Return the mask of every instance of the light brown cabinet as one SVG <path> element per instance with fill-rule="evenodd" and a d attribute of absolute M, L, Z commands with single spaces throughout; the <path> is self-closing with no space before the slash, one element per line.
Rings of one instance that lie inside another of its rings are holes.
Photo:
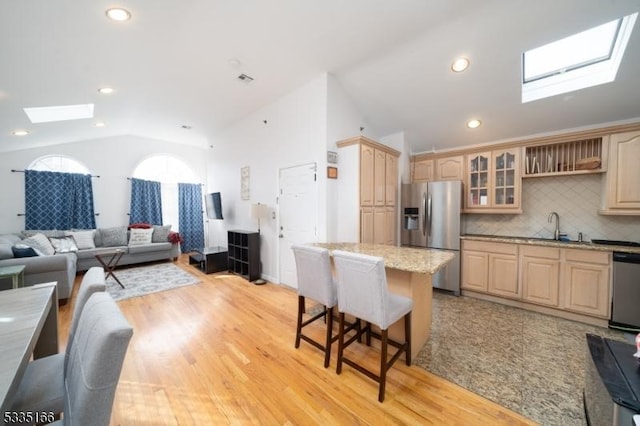
<path fill-rule="evenodd" d="M 520 292 L 518 284 L 517 269 L 517 246 L 509 244 L 474 241 L 463 241 L 461 287 L 465 289 L 486 292 L 504 297 L 519 297 Z"/>
<path fill-rule="evenodd" d="M 560 249 L 551 247 L 531 246 L 523 246 L 520 246 L 520 280 L 522 284 L 523 292 L 523 299 L 530 302 L 552 307 L 559 307 L 560 262 Z"/>
<path fill-rule="evenodd" d="M 451 157 L 439 158 L 435 160 L 435 180 L 464 180 L 464 157 L 460 155 Z"/>
<path fill-rule="evenodd" d="M 521 192 L 520 149 L 512 148 L 513 149 L 498 150 L 469 154 L 465 157 L 467 169 L 466 180 L 465 212 L 471 213 L 475 212 L 490 213 L 521 213 L 521 207 L 520 196 Z"/>
<path fill-rule="evenodd" d="M 640 132 L 636 131 L 609 135 L 609 143 L 608 169 L 606 174 L 604 190 L 604 205 L 600 213 L 606 214 L 629 215 L 640 215 L 640 168 L 637 163 L 640 158 Z"/>
<path fill-rule="evenodd" d="M 425 159 L 421 160 L 412 162 L 412 182 L 415 183 L 422 182 L 433 181 L 435 176 L 434 159 Z"/>
<path fill-rule="evenodd" d="M 574 250 L 566 249 L 564 254 L 565 260 L 563 267 L 563 282 L 565 291 L 564 308 L 567 310 L 603 318 L 609 318 L 610 304 L 610 290 L 611 254 L 604 252 L 590 252 L 582 250 Z"/>
<path fill-rule="evenodd" d="M 341 141 L 337 143 L 338 148 L 344 148 L 342 158 L 348 159 L 349 164 L 343 163 L 342 167 L 346 169 L 343 176 L 351 176 L 350 182 L 345 182 L 342 190 L 345 198 L 350 198 L 345 194 L 353 194 L 354 190 L 359 192 L 353 196 L 359 196 L 359 204 L 345 200 L 346 203 L 352 205 L 351 211 L 357 215 L 352 207 L 357 207 L 359 211 L 359 241 L 365 243 L 396 244 L 396 225 L 398 181 L 398 164 L 399 152 L 370 139 L 361 136 Z"/>

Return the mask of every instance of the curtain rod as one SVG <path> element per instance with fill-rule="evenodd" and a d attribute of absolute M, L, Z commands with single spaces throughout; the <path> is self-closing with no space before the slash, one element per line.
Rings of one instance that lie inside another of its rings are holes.
<path fill-rule="evenodd" d="M 17 173 L 15 172 L 21 173 L 25 173 L 25 170 L 11 169 L 11 172 Z M 98 175 L 89 175 L 93 178 L 100 178 L 100 176 Z M 63 173 L 65 172 L 61 172 L 59 173 Z"/>
<path fill-rule="evenodd" d="M 24 213 L 17 213 L 17 216 L 26 216 L 26 214 Z M 94 213 L 94 216 L 98 216 L 101 214 L 99 213 Z"/>
<path fill-rule="evenodd" d="M 130 180 L 134 179 L 134 178 L 130 177 L 125 178 L 128 180 Z M 204 186 L 205 186 L 204 184 L 200 183 L 197 185 Z M 146 179 L 135 178 L 135 179 L 143 180 L 144 180 Z M 158 181 L 154 181 L 152 182 L 156 182 Z M 162 183 L 161 181 L 160 183 Z"/>

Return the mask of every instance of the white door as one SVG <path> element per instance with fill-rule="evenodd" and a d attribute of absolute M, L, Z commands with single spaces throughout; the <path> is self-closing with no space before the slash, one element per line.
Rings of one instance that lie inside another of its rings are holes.
<path fill-rule="evenodd" d="M 312 163 L 303 165 L 279 169 L 279 196 L 278 200 L 279 218 L 279 273 L 280 283 L 297 289 L 297 281 L 295 260 L 291 248 L 291 244 L 300 244 L 316 242 L 317 214 L 317 198 L 316 163 Z"/>

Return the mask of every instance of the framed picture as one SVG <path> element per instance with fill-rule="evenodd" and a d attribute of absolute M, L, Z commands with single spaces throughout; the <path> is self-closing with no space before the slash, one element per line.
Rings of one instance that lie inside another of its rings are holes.
<path fill-rule="evenodd" d="M 329 166 L 328 168 L 327 166 L 327 177 L 330 179 L 337 179 L 338 175 L 338 171 L 337 167 L 333 167 Z"/>
<path fill-rule="evenodd" d="M 250 171 L 249 166 L 241 167 L 241 200 L 249 200 L 250 196 L 250 183 L 249 179 L 250 175 Z"/>

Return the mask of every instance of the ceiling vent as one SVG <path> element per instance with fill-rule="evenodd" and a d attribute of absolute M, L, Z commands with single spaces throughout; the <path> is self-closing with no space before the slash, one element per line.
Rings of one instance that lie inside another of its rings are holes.
<path fill-rule="evenodd" d="M 247 84 L 251 83 L 254 79 L 251 77 L 245 74 L 240 74 L 237 78 L 241 81 Z"/>

